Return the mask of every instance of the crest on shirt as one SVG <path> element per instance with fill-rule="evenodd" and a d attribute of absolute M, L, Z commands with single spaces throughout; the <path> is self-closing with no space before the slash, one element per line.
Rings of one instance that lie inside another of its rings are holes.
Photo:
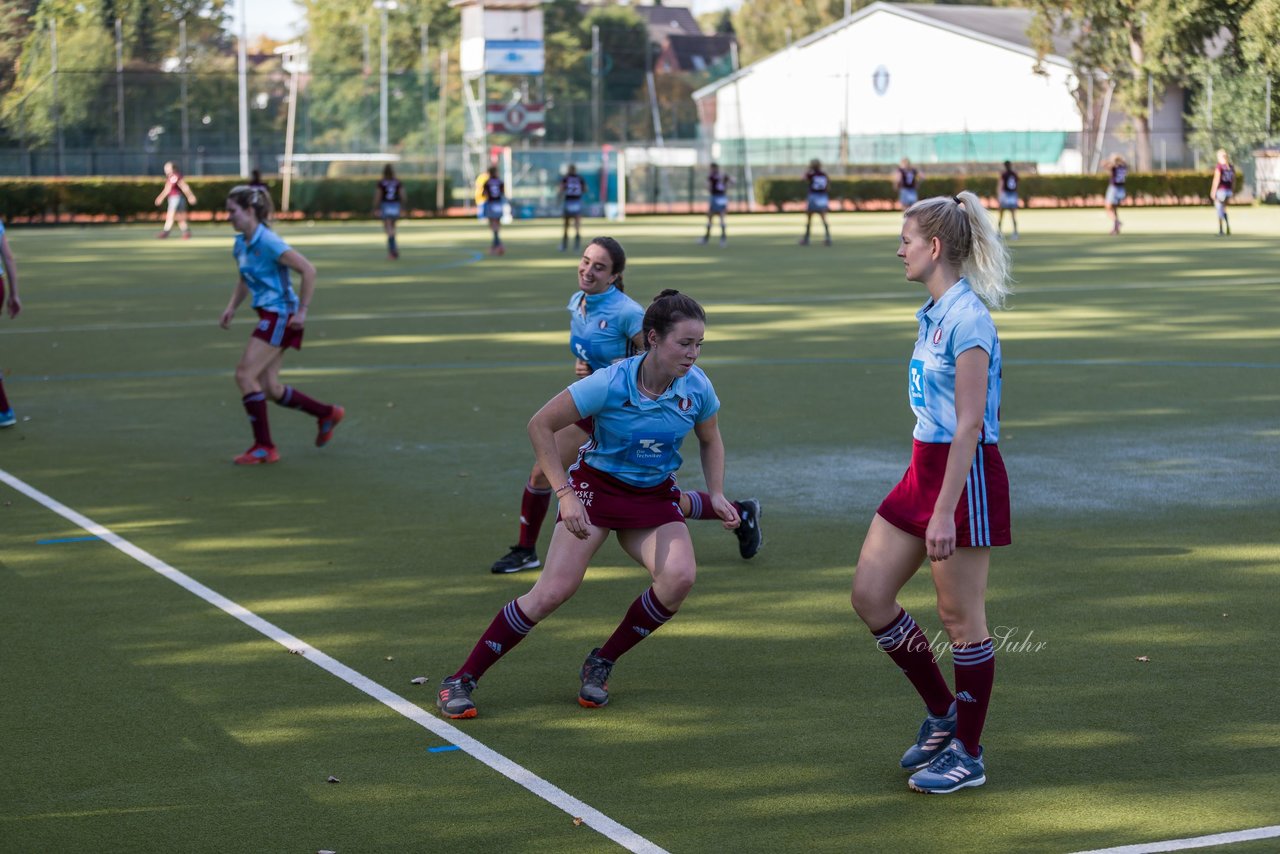
<path fill-rule="evenodd" d="M 607 320 L 600 320 L 598 325 L 599 329 L 603 330 L 607 328 Z"/>
<path fill-rule="evenodd" d="M 933 336 L 932 343 L 936 345 L 942 342 L 943 331 L 942 327 L 939 327 L 935 332 Z"/>
<path fill-rule="evenodd" d="M 689 411 L 692 406 L 692 401 L 687 398 L 680 398 L 678 406 L 681 412 L 685 412 Z"/>

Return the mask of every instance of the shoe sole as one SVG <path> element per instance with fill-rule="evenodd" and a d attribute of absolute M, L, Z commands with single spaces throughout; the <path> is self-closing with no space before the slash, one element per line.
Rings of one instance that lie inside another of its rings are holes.
<path fill-rule="evenodd" d="M 517 567 L 504 568 L 496 567 L 491 567 L 491 573 L 496 574 L 511 574 L 528 569 L 535 569 L 541 566 L 540 561 L 534 561 Z"/>
<path fill-rule="evenodd" d="M 446 718 L 455 720 L 462 719 L 470 719 L 476 717 L 478 713 L 477 709 L 473 707 L 459 714 L 451 714 L 441 710 L 441 714 Z"/>
<path fill-rule="evenodd" d="M 579 695 L 578 700 L 579 705 L 585 708 L 604 708 L 608 703 L 608 699 L 601 703 L 596 703 L 585 698 Z"/>
<path fill-rule="evenodd" d="M 986 781 L 985 774 L 979 777 L 963 781 L 950 788 L 944 789 L 926 789 L 918 787 L 909 781 L 909 788 L 913 791 L 924 794 L 947 794 L 952 793 L 967 787 L 975 787 L 982 786 Z"/>
<path fill-rule="evenodd" d="M 345 417 L 345 408 L 339 407 L 335 407 L 335 412 L 331 415 L 329 429 L 320 433 L 317 437 L 315 443 L 316 447 L 323 447 L 331 441 L 335 430 Z"/>

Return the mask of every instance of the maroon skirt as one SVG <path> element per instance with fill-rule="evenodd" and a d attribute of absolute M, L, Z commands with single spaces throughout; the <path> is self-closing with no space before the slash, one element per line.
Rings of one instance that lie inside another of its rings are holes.
<path fill-rule="evenodd" d="M 304 329 L 292 329 L 287 325 L 292 315 L 266 311 L 258 308 L 259 321 L 253 332 L 252 337 L 265 341 L 275 347 L 300 349 L 304 334 Z"/>
<path fill-rule="evenodd" d="M 1004 464 L 996 445 L 978 445 L 965 485 L 955 509 L 955 521 L 958 547 L 984 547 L 1009 545 L 1011 540 L 1009 486 Z M 926 443 L 914 440 L 910 467 L 879 507 L 877 513 L 896 527 L 923 540 L 942 484 L 951 445 L 947 443 Z"/>
<path fill-rule="evenodd" d="M 639 487 L 628 484 L 611 475 L 595 469 L 579 459 L 568 471 L 569 481 L 587 513 L 590 523 L 595 527 L 611 529 L 649 529 L 673 522 L 685 522 L 684 516 L 679 507 L 680 492 L 673 475 L 653 487 Z"/>

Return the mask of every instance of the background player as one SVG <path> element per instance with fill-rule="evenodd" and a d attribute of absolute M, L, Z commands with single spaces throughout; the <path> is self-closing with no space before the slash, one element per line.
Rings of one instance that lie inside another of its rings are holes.
<path fill-rule="evenodd" d="M 387 239 L 388 256 L 392 259 L 399 259 L 396 233 L 397 221 L 407 203 L 407 196 L 402 183 L 395 175 L 393 167 L 389 164 L 385 164 L 382 175 L 375 189 L 373 200 L 375 215 L 381 218 Z"/>
<path fill-rule="evenodd" d="M 1001 389 L 1001 349 L 988 306 L 1002 307 L 1009 288 L 1009 255 L 976 195 L 966 190 L 957 196 L 926 199 L 905 213 L 897 256 L 903 261 L 907 281 L 923 283 L 929 297 L 917 316 L 919 331 L 909 369 L 908 398 L 916 419 L 910 468 L 881 504 L 864 539 L 853 582 L 851 603 L 882 649 L 905 674 L 926 704 L 927 716 L 914 744 L 901 759 L 902 768 L 922 768 L 909 779 L 911 789 L 942 794 L 986 782 L 985 765 L 980 739 L 995 676 L 994 647 L 986 625 L 985 598 L 991 548 L 1011 543 L 1008 481 L 997 446 Z M 926 637 L 896 599 L 927 556 L 937 597 L 938 613 L 950 639 L 956 679 L 954 696 L 940 672 Z"/>
<path fill-rule="evenodd" d="M 492 232 L 492 242 L 489 252 L 495 255 L 505 255 L 505 248 L 500 237 L 501 220 L 504 212 L 505 200 L 505 189 L 504 182 L 498 177 L 498 166 L 491 166 L 488 171 L 488 177 L 485 181 L 482 190 L 484 199 L 483 206 L 483 211 Z"/>
<path fill-rule="evenodd" d="M 558 194 L 562 200 L 563 230 L 560 251 L 567 251 L 569 225 L 571 220 L 574 228 L 574 252 L 580 249 L 580 232 L 582 208 L 582 199 L 585 192 L 585 183 L 582 177 L 578 175 L 574 164 L 568 164 L 566 173 L 561 180 Z"/>
<path fill-rule="evenodd" d="M 1004 169 L 998 178 L 996 190 L 998 201 L 999 215 L 997 227 L 997 233 L 1002 234 L 1003 221 L 1005 210 L 1009 211 L 1012 225 L 1011 240 L 1017 240 L 1019 236 L 1016 215 L 1019 202 L 1018 188 L 1019 182 L 1019 177 L 1012 167 L 1011 162 L 1006 160 L 1004 164 Z"/>
<path fill-rule="evenodd" d="M 0 221 L 0 300 L 11 319 L 16 318 L 21 311 L 21 303 L 18 291 L 18 276 L 16 262 L 8 242 L 3 221 Z M 3 380 L 3 373 L 0 371 L 0 428 L 13 426 L 16 422 L 16 417 L 6 395 Z"/>
<path fill-rule="evenodd" d="M 727 242 L 726 223 L 726 213 L 728 205 L 728 189 L 733 183 L 732 177 L 725 173 L 721 172 L 717 163 L 711 163 L 708 179 L 709 203 L 706 226 L 706 230 L 699 243 L 706 245 L 709 242 L 713 218 L 718 214 L 720 225 L 720 245 L 724 246 Z"/>
<path fill-rule="evenodd" d="M 911 165 L 910 160 L 905 157 L 901 159 L 897 174 L 896 186 L 898 191 L 899 201 L 904 210 L 915 204 L 918 198 L 919 183 L 923 177 L 921 173 Z"/>
<path fill-rule="evenodd" d="M 1224 148 L 1217 151 L 1217 160 L 1211 185 L 1210 196 L 1214 203 L 1218 219 L 1218 232 L 1219 236 L 1231 234 L 1229 220 L 1226 208 L 1227 204 L 1232 197 L 1236 172 L 1228 153 Z"/>
<path fill-rule="evenodd" d="M 813 159 L 805 175 L 807 190 L 807 199 L 805 229 L 804 237 L 800 241 L 800 245 L 809 245 L 812 217 L 815 213 L 819 215 L 824 229 L 824 245 L 831 246 L 831 239 L 827 216 L 829 205 L 829 178 L 823 170 L 818 159 Z"/>
<path fill-rule="evenodd" d="M 1127 166 L 1122 156 L 1116 152 L 1109 160 L 1109 182 L 1105 192 L 1104 201 L 1104 208 L 1113 223 L 1110 235 L 1119 235 L 1122 224 L 1118 214 L 1118 209 L 1126 197 Z"/>
<path fill-rule="evenodd" d="M 304 256 L 289 247 L 268 225 L 272 212 L 269 195 L 241 184 L 230 191 L 226 206 L 230 222 L 237 233 L 233 250 L 240 276 L 219 324 L 228 329 L 237 308 L 250 293 L 260 319 L 236 368 L 235 378 L 243 396 L 242 401 L 253 430 L 254 444 L 233 461 L 240 465 L 275 463 L 280 458 L 269 429 L 266 402 L 267 396 L 283 407 L 301 410 L 317 419 L 318 429 L 315 445 L 323 448 L 346 413 L 341 406 L 319 402 L 289 386 L 280 383 L 278 376 L 286 348 L 300 349 L 307 313 L 314 291 L 316 270 Z M 290 269 L 301 276 L 300 295 L 295 292 L 290 281 Z"/>
<path fill-rule="evenodd" d="M 191 237 L 188 223 L 187 206 L 196 204 L 196 197 L 173 162 L 166 162 L 163 167 L 166 178 L 165 187 L 154 201 L 156 206 L 167 203 L 166 217 L 162 232 L 156 236 L 161 239 L 169 237 L 176 217 L 183 240 Z"/>
<path fill-rule="evenodd" d="M 588 654 L 580 670 L 579 705 L 591 709 L 609 703 L 608 678 L 617 659 L 671 620 L 691 590 L 696 576 L 696 561 L 688 529 L 676 503 L 675 471 L 681 466 L 680 445 L 691 430 L 699 440 L 702 467 L 716 513 L 728 529 L 740 523 L 736 509 L 723 495 L 724 449 L 717 423 L 719 401 L 707 376 L 694 365 L 702 347 L 706 315 L 694 299 L 666 289 L 647 308 L 642 326 L 646 351 L 581 379 L 554 397 L 531 418 L 528 430 L 540 468 L 548 475 L 561 504 L 545 568 L 531 590 L 501 608 L 459 669 L 441 682 L 436 705 L 447 718 L 470 718 L 478 714 L 471 695 L 482 675 L 579 589 L 594 555 L 613 530 L 621 547 L 650 573 L 653 584 L 633 602 L 611 637 Z M 566 473 L 555 438 L 557 432 L 588 416 L 593 419 L 593 436 Z"/>

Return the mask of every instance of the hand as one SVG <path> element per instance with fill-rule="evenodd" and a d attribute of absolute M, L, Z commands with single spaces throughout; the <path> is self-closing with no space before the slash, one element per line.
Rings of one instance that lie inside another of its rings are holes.
<path fill-rule="evenodd" d="M 951 557 L 956 552 L 956 534 L 954 514 L 942 513 L 935 511 L 928 524 L 925 537 L 926 549 L 930 561 L 936 562 L 943 561 Z"/>
<path fill-rule="evenodd" d="M 220 327 L 224 329 L 228 329 L 235 313 L 235 307 L 229 307 L 225 309 L 220 318 Z"/>
<path fill-rule="evenodd" d="M 573 490 L 569 490 L 559 499 L 559 514 L 566 529 L 577 538 L 583 540 L 587 539 L 590 532 L 591 524 L 584 507 Z"/>
<path fill-rule="evenodd" d="M 590 375 L 592 371 L 589 365 L 584 361 L 580 359 L 575 359 L 574 373 L 577 378 L 584 378 Z"/>
<path fill-rule="evenodd" d="M 20 300 L 16 295 L 11 293 L 8 297 L 7 302 L 8 313 L 10 318 L 16 318 L 21 311 L 21 304 Z"/>
<path fill-rule="evenodd" d="M 291 315 L 286 325 L 289 329 L 299 330 L 303 329 L 305 322 L 308 309 L 304 306 L 299 308 L 295 314 Z"/>
<path fill-rule="evenodd" d="M 735 506 L 732 502 L 728 501 L 722 493 L 713 493 L 711 497 L 712 508 L 721 520 L 725 530 L 732 530 L 739 527 L 741 520 Z"/>

